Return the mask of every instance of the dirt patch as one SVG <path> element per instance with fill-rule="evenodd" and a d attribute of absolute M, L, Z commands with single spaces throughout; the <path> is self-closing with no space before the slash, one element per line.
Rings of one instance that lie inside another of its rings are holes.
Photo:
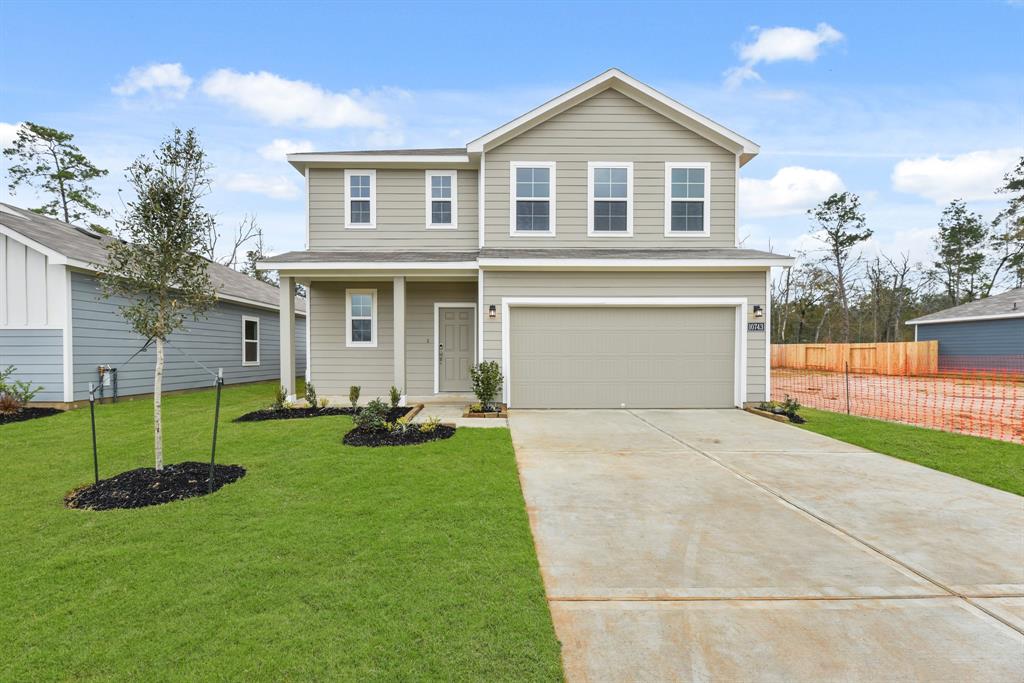
<path fill-rule="evenodd" d="M 30 420 L 55 415 L 65 411 L 56 408 L 36 407 L 27 407 L 12 413 L 6 413 L 0 414 L 0 424 L 6 424 Z"/>
<path fill-rule="evenodd" d="M 457 429 L 447 425 L 439 425 L 431 431 L 422 431 L 418 425 L 411 425 L 403 432 L 390 432 L 383 430 L 368 430 L 361 428 L 355 428 L 344 435 L 343 442 L 347 445 L 372 447 L 413 445 L 452 437 Z"/>
<path fill-rule="evenodd" d="M 67 508 L 98 510 L 128 509 L 152 506 L 208 494 L 209 463 L 187 461 L 166 466 L 161 472 L 151 468 L 141 468 L 121 473 L 113 477 L 69 492 L 64 499 Z M 215 465 L 213 487 L 214 491 L 241 478 L 247 473 L 240 465 Z"/>

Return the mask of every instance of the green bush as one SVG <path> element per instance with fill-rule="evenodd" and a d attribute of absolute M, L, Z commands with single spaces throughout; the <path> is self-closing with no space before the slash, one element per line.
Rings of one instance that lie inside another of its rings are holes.
<path fill-rule="evenodd" d="M 419 431 L 425 433 L 433 433 L 441 424 L 441 418 L 434 416 L 432 416 L 423 422 L 419 424 Z"/>
<path fill-rule="evenodd" d="M 492 408 L 495 400 L 502 386 L 503 378 L 499 363 L 495 361 L 487 361 L 470 368 L 474 394 L 481 404 L 482 408 L 486 411 Z"/>
<path fill-rule="evenodd" d="M 349 400 L 354 414 L 356 412 L 360 395 L 360 387 L 355 385 L 350 386 L 349 395 Z"/>
<path fill-rule="evenodd" d="M 19 410 L 35 398 L 36 395 L 43 390 L 42 386 L 33 387 L 31 382 L 19 380 L 11 380 L 10 378 L 16 370 L 15 366 L 10 365 L 4 370 L 0 371 L 0 396 L 7 398 L 4 402 L 6 406 L 17 405 Z"/>
<path fill-rule="evenodd" d="M 391 408 L 398 408 L 401 400 L 401 392 L 396 386 L 392 385 L 389 391 L 389 396 Z"/>
<path fill-rule="evenodd" d="M 282 385 L 279 384 L 275 392 L 274 400 L 270 407 L 274 410 L 283 410 L 285 406 L 285 402 L 287 397 L 287 389 Z"/>
<path fill-rule="evenodd" d="M 354 415 L 353 420 L 356 426 L 368 430 L 374 430 L 378 431 L 387 429 L 388 419 L 390 411 L 388 405 L 378 398 L 370 402 Z"/>
<path fill-rule="evenodd" d="M 305 400 L 310 408 L 316 408 L 318 404 L 317 394 L 313 382 L 307 382 L 305 389 Z"/>

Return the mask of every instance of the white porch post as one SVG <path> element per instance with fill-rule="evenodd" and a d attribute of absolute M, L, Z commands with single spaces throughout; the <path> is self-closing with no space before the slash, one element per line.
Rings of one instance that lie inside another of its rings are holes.
<path fill-rule="evenodd" d="M 393 309 L 394 319 L 393 323 L 394 355 L 394 384 L 399 390 L 404 398 L 406 394 L 406 369 L 405 346 L 405 320 L 406 284 L 404 276 L 396 276 L 393 280 Z"/>
<path fill-rule="evenodd" d="M 279 342 L 280 352 L 280 384 L 284 387 L 288 400 L 295 400 L 296 396 L 295 318 L 294 287 L 294 277 L 280 276 L 280 338 Z"/>

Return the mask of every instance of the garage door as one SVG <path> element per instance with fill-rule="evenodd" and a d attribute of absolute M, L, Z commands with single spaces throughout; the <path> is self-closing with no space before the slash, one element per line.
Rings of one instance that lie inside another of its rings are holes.
<path fill-rule="evenodd" d="M 735 347 L 735 308 L 628 307 L 514 307 L 510 309 L 510 403 L 517 408 L 677 408 L 730 407 L 734 405 Z"/>

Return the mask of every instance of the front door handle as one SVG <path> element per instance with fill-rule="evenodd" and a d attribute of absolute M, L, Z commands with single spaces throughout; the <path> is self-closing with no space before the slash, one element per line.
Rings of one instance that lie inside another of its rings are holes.
<path fill-rule="evenodd" d="M 439 361 L 443 361 L 443 344 L 439 344 L 438 346 L 439 350 Z"/>

